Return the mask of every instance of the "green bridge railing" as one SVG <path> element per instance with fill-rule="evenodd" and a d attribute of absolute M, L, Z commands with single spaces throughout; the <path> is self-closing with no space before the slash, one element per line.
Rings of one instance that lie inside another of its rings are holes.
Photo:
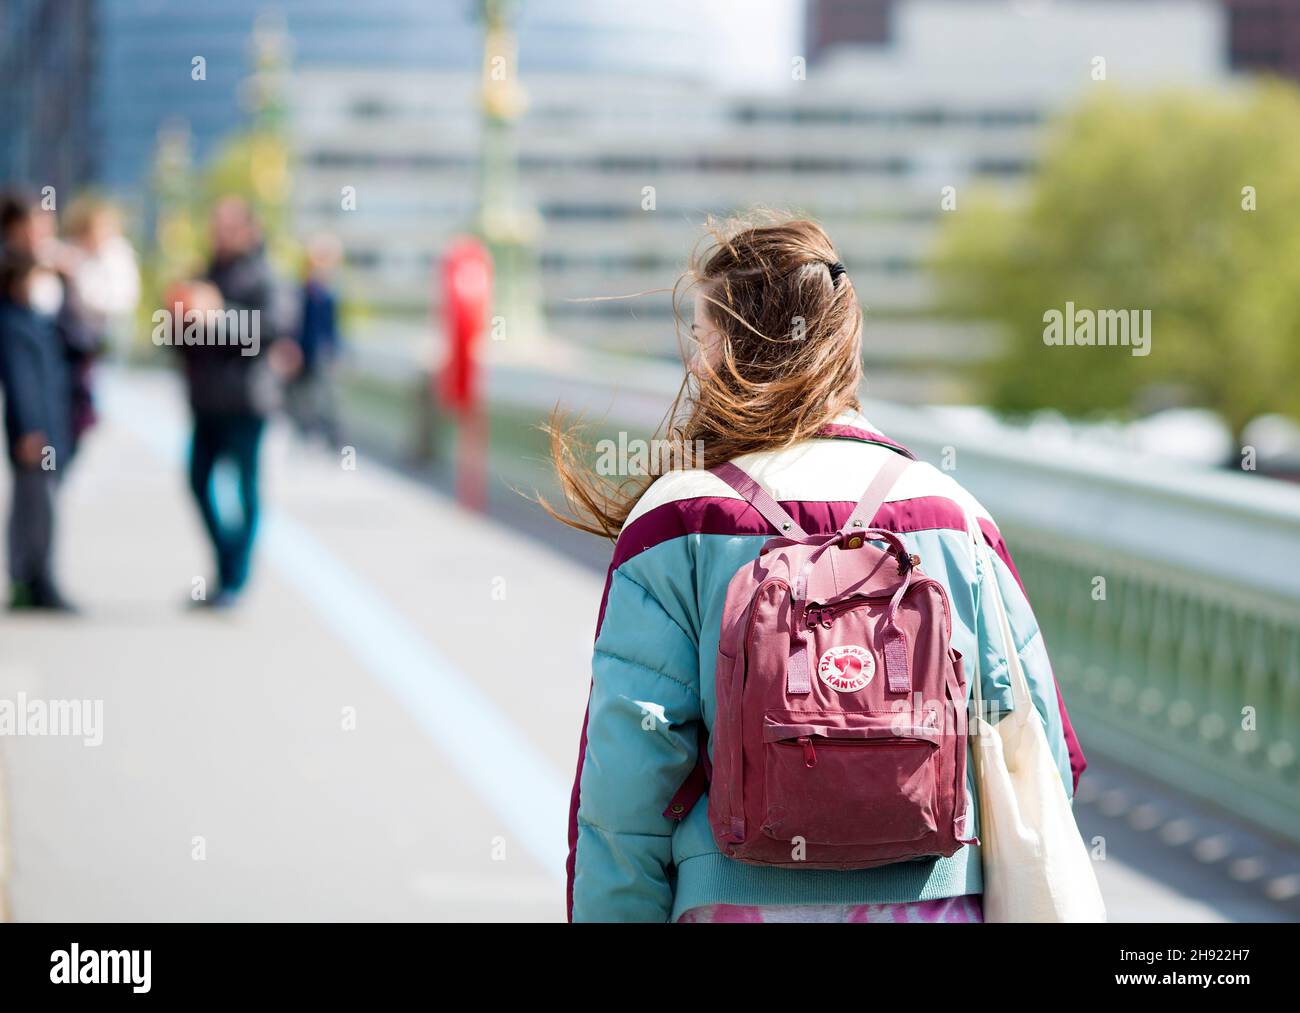
<path fill-rule="evenodd" d="M 1297 842 L 1300 838 L 1300 605 L 1247 587 L 1207 581 L 1202 575 L 1016 528 L 1006 533 L 1038 619 L 1057 675 L 1081 740 L 1088 746 Z M 1094 596 L 1095 578 L 1105 577 L 1105 599 Z"/>

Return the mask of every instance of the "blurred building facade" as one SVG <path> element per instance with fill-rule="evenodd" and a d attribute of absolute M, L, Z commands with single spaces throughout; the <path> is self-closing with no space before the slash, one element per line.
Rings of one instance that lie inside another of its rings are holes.
<path fill-rule="evenodd" d="M 1102 1 L 1064 5 L 1047 18 L 1024 18 L 1013 6 L 919 0 L 896 8 L 888 46 L 842 49 L 778 93 L 730 94 L 675 77 L 605 76 L 525 72 L 530 105 L 518 134 L 521 181 L 544 221 L 539 254 L 547 319 L 555 337 L 601 349 L 667 355 L 676 351 L 673 308 L 667 295 L 706 216 L 761 205 L 806 212 L 826 222 L 868 310 L 867 356 L 874 378 L 902 396 L 961 399 L 954 363 L 988 355 L 993 337 L 968 325 L 940 321 L 924 261 L 936 236 L 945 186 L 961 197 L 975 184 L 1014 194 L 1032 167 L 1044 123 L 1053 112 L 1095 87 L 1214 83 L 1225 73 L 1222 12 L 1212 3 Z M 478 75 L 318 71 L 299 66 L 292 119 L 298 160 L 297 213 L 305 229 L 332 228 L 346 239 L 354 283 L 375 305 L 426 330 L 429 282 L 438 251 L 473 219 L 477 189 Z M 1098 51 L 1108 54 L 1109 81 L 1093 81 L 1090 61 Z M 356 186 L 356 211 L 340 210 L 340 193 Z M 630 300 L 589 300 L 650 292 Z"/>
<path fill-rule="evenodd" d="M 1234 69 L 1266 71 L 1300 80 L 1300 4 L 1292 0 L 1225 0 L 1228 6 L 1230 55 Z"/>
<path fill-rule="evenodd" d="M 1229 61 L 1234 69 L 1270 72 L 1300 80 L 1300 4 L 1293 0 L 1208 0 L 1223 5 L 1227 13 L 1228 29 L 1225 39 Z M 816 62 L 838 47 L 848 46 L 879 46 L 891 42 L 894 12 L 910 0 L 807 0 L 806 17 L 807 48 L 810 62 Z M 1029 17 L 1047 14 L 1052 4 L 1074 2 L 1070 0 L 1017 0 L 1020 14 Z M 1006 0 L 959 0 L 967 6 L 1003 4 Z M 1187 0 L 1194 3 L 1203 3 L 1207 0 Z"/>
<path fill-rule="evenodd" d="M 260 15 L 281 18 L 292 45 L 290 60 L 317 68 L 383 68 L 387 70 L 475 71 L 481 62 L 481 33 L 475 17 L 476 1 L 434 2 L 423 0 L 242 0 L 197 3 L 189 0 L 68 0 L 82 9 L 95 9 L 102 51 L 97 70 L 98 105 L 104 124 L 100 176 L 107 185 L 118 190 L 136 186 L 147 169 L 159 128 L 172 121 L 187 125 L 197 160 L 204 160 L 223 136 L 240 126 L 249 115 L 243 87 L 253 69 L 250 36 Z M 524 69 L 658 73 L 667 70 L 686 73 L 703 65 L 709 44 L 708 34 L 695 31 L 686 0 L 671 0 L 651 7 L 606 4 L 600 0 L 528 0 L 519 10 Z M 204 58 L 203 80 L 192 78 L 194 58 Z M 52 0 L 38 6 L 56 7 Z"/>
<path fill-rule="evenodd" d="M 0 10 L 0 181 L 40 188 L 53 185 L 57 192 L 70 191 L 93 177 L 101 133 L 93 101 L 98 39 L 93 15 L 94 0 L 5 0 Z"/>

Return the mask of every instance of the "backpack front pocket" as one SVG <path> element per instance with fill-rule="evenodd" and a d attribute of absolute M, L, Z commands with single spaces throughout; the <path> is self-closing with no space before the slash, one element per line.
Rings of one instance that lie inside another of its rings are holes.
<path fill-rule="evenodd" d="M 882 845 L 915 841 L 936 831 L 936 758 L 939 734 L 932 728 L 895 726 L 896 714 L 836 716 L 858 719 L 848 727 L 804 722 L 789 714 L 766 717 L 764 724 L 765 778 L 765 816 L 761 830 L 769 837 L 787 842 L 799 838 L 811 845 Z"/>

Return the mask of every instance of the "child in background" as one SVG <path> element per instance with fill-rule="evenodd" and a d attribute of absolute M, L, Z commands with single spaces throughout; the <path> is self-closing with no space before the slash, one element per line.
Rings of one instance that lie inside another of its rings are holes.
<path fill-rule="evenodd" d="M 337 238 L 331 235 L 316 236 L 309 244 L 304 261 L 304 273 L 297 342 L 301 355 L 300 369 L 287 390 L 289 411 L 303 435 L 321 434 L 328 444 L 338 447 L 342 442 L 337 415 L 334 369 L 340 350 L 334 277 L 341 259 L 341 246 Z"/>

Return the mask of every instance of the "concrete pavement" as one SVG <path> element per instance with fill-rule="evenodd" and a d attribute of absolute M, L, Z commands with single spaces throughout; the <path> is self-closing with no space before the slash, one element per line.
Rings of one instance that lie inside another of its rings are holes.
<path fill-rule="evenodd" d="M 350 472 L 332 454 L 295 447 L 281 431 L 272 436 L 265 461 L 267 515 L 253 589 L 237 611 L 219 614 L 187 608 L 193 579 L 209 573 L 209 561 L 180 467 L 186 427 L 178 391 L 171 377 L 144 377 L 108 386 L 107 420 L 72 469 L 64 492 L 60 554 L 65 585 L 86 610 L 80 618 L 1 617 L 0 697 L 103 701 L 103 743 L 94 747 L 68 737 L 11 736 L 0 740 L 10 803 L 13 917 L 23 920 L 220 919 L 551 919 L 561 917 L 565 811 L 601 585 L 590 573 L 381 469 L 361 454 Z"/>

